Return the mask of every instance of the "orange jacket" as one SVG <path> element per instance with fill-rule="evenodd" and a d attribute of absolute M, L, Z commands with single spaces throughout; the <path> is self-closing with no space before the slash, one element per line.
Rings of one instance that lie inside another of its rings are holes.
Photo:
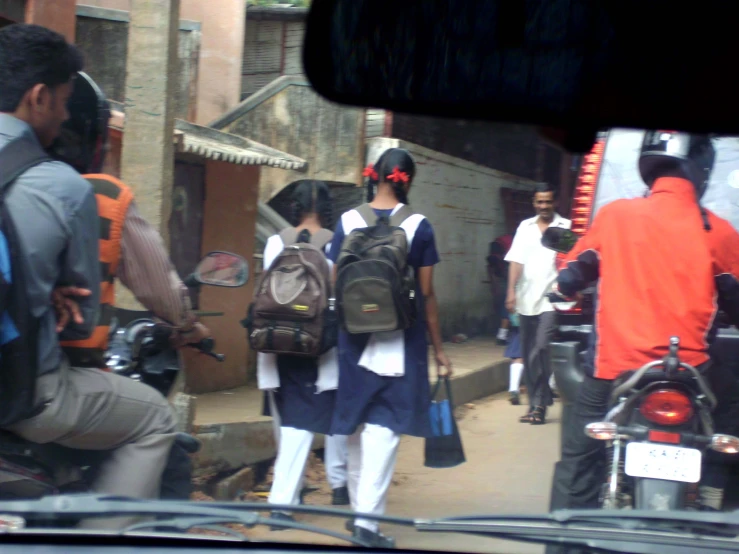
<path fill-rule="evenodd" d="M 104 353 L 107 348 L 109 331 L 114 311 L 115 293 L 115 278 L 121 254 L 121 239 L 126 214 L 133 197 L 131 189 L 119 180 L 111 176 L 102 174 L 82 175 L 90 182 L 96 195 L 100 225 L 100 236 L 99 245 L 101 269 L 101 306 L 98 324 L 90 337 L 80 341 L 65 341 L 60 343 L 73 366 L 105 368 Z"/>
<path fill-rule="evenodd" d="M 719 303 L 735 323 L 739 321 L 739 235 L 727 221 L 708 211 L 709 231 L 705 230 L 692 183 L 686 180 L 677 178 L 662 178 L 655 181 L 650 197 L 615 201 L 603 207 L 595 217 L 591 227 L 565 259 L 566 266 L 558 276 L 559 291 L 570 297 L 595 280 L 599 280 L 595 326 L 594 377 L 613 380 L 625 371 L 636 369 L 667 354 L 670 336 L 680 337 L 680 360 L 696 366 L 709 360 L 708 348 L 715 332 L 713 326 Z"/>

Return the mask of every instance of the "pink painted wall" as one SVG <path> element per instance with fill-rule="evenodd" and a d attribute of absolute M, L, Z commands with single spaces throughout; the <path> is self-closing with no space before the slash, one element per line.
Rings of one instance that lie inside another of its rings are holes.
<path fill-rule="evenodd" d="M 245 26 L 245 0 L 181 0 L 181 9 L 180 18 L 200 22 L 202 33 L 197 92 L 196 123 L 207 124 L 222 115 L 239 103 L 241 90 L 241 79 Z M 81 4 L 128 11 L 130 7 L 130 0 L 77 0 L 77 4 Z"/>

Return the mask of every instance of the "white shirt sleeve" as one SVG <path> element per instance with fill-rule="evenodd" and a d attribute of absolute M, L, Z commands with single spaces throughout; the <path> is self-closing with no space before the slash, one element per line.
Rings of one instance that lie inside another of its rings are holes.
<path fill-rule="evenodd" d="M 513 262 L 521 264 L 525 263 L 525 256 L 524 249 L 525 247 L 523 233 L 521 227 L 519 226 L 513 239 L 511 247 L 505 257 L 504 260 L 508 262 Z"/>
<path fill-rule="evenodd" d="M 268 270 L 276 258 L 284 248 L 283 242 L 279 235 L 273 235 L 268 239 L 263 252 L 263 270 Z"/>
<path fill-rule="evenodd" d="M 324 249 L 329 267 L 329 270 L 332 270 L 333 266 L 333 261 L 328 257 L 331 249 L 332 243 L 334 241 L 329 241 L 326 245 Z"/>

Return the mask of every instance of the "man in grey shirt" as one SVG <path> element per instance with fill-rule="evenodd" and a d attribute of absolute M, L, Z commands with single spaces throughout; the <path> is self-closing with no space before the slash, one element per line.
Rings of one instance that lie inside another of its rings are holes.
<path fill-rule="evenodd" d="M 41 443 L 55 442 L 70 448 L 113 451 L 101 468 L 93 486 L 97 492 L 145 498 L 158 495 L 161 475 L 175 436 L 175 421 L 169 404 L 156 390 L 135 381 L 96 369 L 70 367 L 60 347 L 59 340 L 76 340 L 88 338 L 97 323 L 101 275 L 98 246 L 99 226 L 97 203 L 90 184 L 68 165 L 55 161 L 46 161 L 27 170 L 13 184 L 5 199 L 19 238 L 27 294 L 33 316 L 39 320 L 38 349 L 38 377 L 36 381 L 35 402 L 41 412 L 6 428 L 30 441 Z M 17 24 L 0 29 L 0 152 L 20 140 L 30 149 L 44 149 L 54 141 L 68 116 L 67 105 L 75 76 L 82 68 L 81 54 L 60 35 L 41 26 Z M 91 295 L 78 299 L 83 322 L 70 322 L 58 336 L 51 292 L 60 285 L 91 290 Z M 127 525 L 131 519 L 87 520 L 82 526 L 93 528 Z"/>

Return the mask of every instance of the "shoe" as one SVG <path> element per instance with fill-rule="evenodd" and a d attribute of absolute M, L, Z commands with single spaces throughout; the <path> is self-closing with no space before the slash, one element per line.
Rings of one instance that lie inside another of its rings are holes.
<path fill-rule="evenodd" d="M 296 521 L 293 516 L 282 512 L 276 512 L 272 511 L 270 515 L 270 519 L 278 520 L 295 523 Z M 286 527 L 277 525 L 273 525 L 269 527 L 271 531 L 280 531 L 290 529 L 290 527 Z"/>
<path fill-rule="evenodd" d="M 349 491 L 347 486 L 343 486 L 332 490 L 332 505 L 342 506 L 350 504 Z"/>
<path fill-rule="evenodd" d="M 528 412 L 523 416 L 519 417 L 519 422 L 524 423 L 531 423 L 534 410 L 533 408 L 530 408 Z"/>
<path fill-rule="evenodd" d="M 509 391 L 509 400 L 512 405 L 520 405 L 520 397 L 519 393 L 515 391 L 511 391 L 510 393 Z"/>
<path fill-rule="evenodd" d="M 395 539 L 391 537 L 386 536 L 379 532 L 375 532 L 360 526 L 355 526 L 353 533 L 353 538 L 362 541 L 370 547 L 374 548 L 391 549 L 395 549 Z"/>
<path fill-rule="evenodd" d="M 530 424 L 535 425 L 543 425 L 546 421 L 546 408 L 538 405 L 530 415 Z"/>

